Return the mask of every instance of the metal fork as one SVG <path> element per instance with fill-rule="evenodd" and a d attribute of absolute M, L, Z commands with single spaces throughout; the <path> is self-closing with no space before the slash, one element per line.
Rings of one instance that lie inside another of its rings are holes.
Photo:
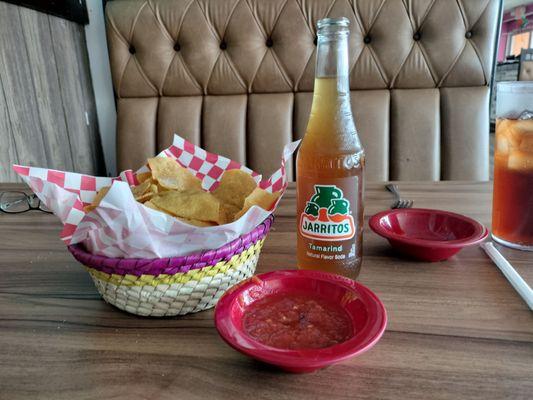
<path fill-rule="evenodd" d="M 398 186 L 394 184 L 387 184 L 386 187 L 387 190 L 394 194 L 395 198 L 394 202 L 391 206 L 392 209 L 411 208 L 413 205 L 413 201 L 411 200 L 406 199 L 402 199 L 399 192 Z"/>

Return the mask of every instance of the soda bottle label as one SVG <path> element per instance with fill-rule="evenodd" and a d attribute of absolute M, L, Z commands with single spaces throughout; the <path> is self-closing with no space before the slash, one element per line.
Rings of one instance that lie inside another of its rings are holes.
<path fill-rule="evenodd" d="M 356 257 L 355 244 L 355 235 L 357 231 L 357 221 L 353 215 L 353 211 L 358 209 L 357 199 L 359 181 L 357 176 L 342 178 L 328 178 L 323 181 L 311 180 L 301 180 L 299 188 L 302 196 L 306 200 L 304 208 L 300 213 L 298 227 L 300 235 L 310 240 L 306 240 L 306 255 L 310 257 L 325 260 L 341 260 Z"/>

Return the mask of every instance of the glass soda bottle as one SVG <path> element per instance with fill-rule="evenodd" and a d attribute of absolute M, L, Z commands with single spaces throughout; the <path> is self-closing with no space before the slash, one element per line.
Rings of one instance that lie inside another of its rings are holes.
<path fill-rule="evenodd" d="M 349 20 L 345 18 L 326 18 L 318 21 L 318 31 L 317 54 L 314 91 L 311 113 L 306 132 L 297 155 L 297 260 L 298 268 L 328 271 L 356 279 L 359 274 L 362 258 L 363 198 L 364 153 L 355 127 L 350 101 L 348 53 Z"/>

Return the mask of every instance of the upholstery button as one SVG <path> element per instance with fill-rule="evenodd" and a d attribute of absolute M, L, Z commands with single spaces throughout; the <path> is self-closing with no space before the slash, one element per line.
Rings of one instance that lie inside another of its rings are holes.
<path fill-rule="evenodd" d="M 273 45 L 273 40 L 269 37 L 266 41 L 266 46 L 268 47 L 272 47 Z"/>
<path fill-rule="evenodd" d="M 363 40 L 365 44 L 369 44 L 371 41 L 371 37 L 372 36 L 369 35 L 365 36 Z"/>
<path fill-rule="evenodd" d="M 221 45 L 219 46 L 221 50 L 223 50 L 227 49 L 227 45 L 225 41 L 223 41 L 219 44 Z"/>
<path fill-rule="evenodd" d="M 473 35 L 472 31 L 468 31 L 465 33 L 465 37 L 468 39 L 470 39 Z"/>
<path fill-rule="evenodd" d="M 313 42 L 316 47 L 317 43 L 317 38 L 316 35 L 313 41 Z"/>
<path fill-rule="evenodd" d="M 413 39 L 413 40 L 418 41 L 421 39 L 421 35 L 420 32 L 416 32 L 415 34 L 414 32 Z"/>
<path fill-rule="evenodd" d="M 134 46 L 132 45 L 130 45 L 129 49 L 128 49 L 130 54 L 135 54 L 136 51 Z"/>
<path fill-rule="evenodd" d="M 173 48 L 176 52 L 180 51 L 181 48 L 179 43 L 177 42 L 176 42 Z"/>

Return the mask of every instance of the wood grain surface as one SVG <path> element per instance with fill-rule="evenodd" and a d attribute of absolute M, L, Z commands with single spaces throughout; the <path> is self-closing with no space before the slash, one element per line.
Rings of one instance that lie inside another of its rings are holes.
<path fill-rule="evenodd" d="M 84 28 L 76 23 L 13 4 L 0 2 L 0 182 L 13 182 L 19 179 L 10 169 L 13 163 L 69 170 L 96 175 L 105 175 L 96 117 L 95 102 L 92 88 L 85 42 Z"/>
<path fill-rule="evenodd" d="M 389 325 L 381 341 L 371 351 L 344 363 L 312 374 L 292 375 L 258 363 L 236 352 L 221 341 L 213 326 L 213 311 L 207 311 L 179 318 L 152 319 L 133 316 L 120 311 L 102 301 L 87 273 L 70 256 L 58 238 L 60 226 L 55 217 L 37 212 L 18 215 L 0 215 L 0 397 L 7 399 L 405 399 L 531 399 L 533 391 L 533 315 L 498 270 L 478 247 L 466 249 L 448 261 L 431 264 L 413 261 L 396 255 L 382 238 L 365 229 L 363 266 L 360 281 L 378 294 L 388 309 Z M 490 183 L 399 183 L 402 194 L 414 200 L 416 206 L 446 209 L 472 216 L 490 227 Z M 277 218 L 260 257 L 259 272 L 295 267 L 295 194 L 291 186 L 276 213 Z M 366 217 L 389 206 L 392 199 L 381 184 L 369 184 L 366 193 Z M 503 253 L 529 282 L 533 284 L 533 254 L 503 248 Z M 2 185 L 1 190 L 14 187 Z"/>

